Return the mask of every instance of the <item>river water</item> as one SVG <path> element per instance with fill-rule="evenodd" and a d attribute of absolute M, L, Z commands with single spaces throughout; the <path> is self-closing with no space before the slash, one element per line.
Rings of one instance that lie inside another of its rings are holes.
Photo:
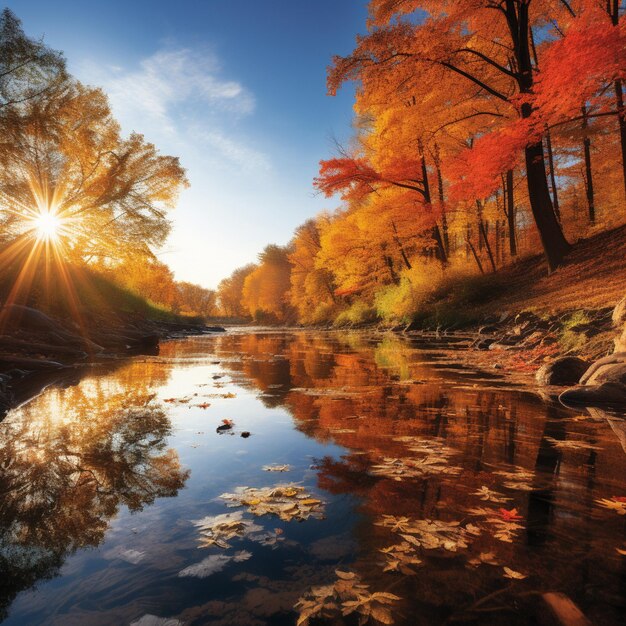
<path fill-rule="evenodd" d="M 141 357 L 96 367 L 71 386 L 51 389 L 8 415 L 0 425 L 0 614 L 5 624 L 116 625 L 168 626 L 210 624 L 251 626 L 309 624 L 535 624 L 540 594 L 555 590 L 569 596 L 597 625 L 623 624 L 626 594 L 626 439 L 622 421 L 597 412 L 592 415 L 565 409 L 527 390 L 511 388 L 494 373 L 482 374 L 458 365 L 450 349 L 381 334 L 247 330 L 164 343 L 159 356 Z"/>

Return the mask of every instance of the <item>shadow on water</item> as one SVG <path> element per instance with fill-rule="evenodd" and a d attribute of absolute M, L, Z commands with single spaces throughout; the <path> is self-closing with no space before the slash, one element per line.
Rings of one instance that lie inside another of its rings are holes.
<path fill-rule="evenodd" d="M 47 390 L 38 400 L 10 413 L 0 427 L 1 569 L 10 573 L 0 584 L 4 607 L 36 581 L 58 576 L 55 583 L 18 596 L 10 612 L 10 623 L 131 624 L 155 615 L 179 624 L 293 625 L 298 617 L 291 607 L 312 587 L 334 585 L 337 569 L 354 572 L 370 590 L 396 594 L 391 613 L 395 624 L 534 624 L 537 594 L 556 590 L 569 596 L 598 624 L 620 624 L 625 607 L 624 518 L 619 512 L 626 493 L 625 433 L 621 417 L 572 412 L 521 389 L 509 389 L 501 379 L 460 367 L 446 346 L 416 347 L 398 337 L 361 334 L 257 331 L 165 343 L 158 359 L 137 360 L 113 373 L 92 376 L 71 388 Z M 324 502 L 326 520 L 288 521 L 254 510 L 260 499 L 237 511 L 258 530 L 232 536 L 225 546 L 200 541 L 198 528 L 228 511 L 219 495 L 247 485 L 265 487 L 293 482 Z M 141 558 L 126 554 L 123 569 L 107 555 L 120 553 L 109 526 L 116 519 L 116 533 L 132 534 L 133 525 L 145 529 L 132 548 Z M 354 615 L 342 618 L 329 603 L 327 624 L 357 623 Z M 218 436 L 215 430 L 225 416 L 235 421 L 232 436 Z M 260 469 L 267 463 L 287 464 L 288 473 L 277 475 Z M 92 556 L 80 549 L 102 545 Z M 248 440 L 237 436 L 244 430 L 253 432 Z M 173 498 L 166 508 L 159 497 Z"/>

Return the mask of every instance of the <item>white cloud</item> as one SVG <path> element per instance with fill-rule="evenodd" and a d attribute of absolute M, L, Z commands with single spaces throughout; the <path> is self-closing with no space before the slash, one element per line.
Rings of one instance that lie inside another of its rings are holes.
<path fill-rule="evenodd" d="M 232 163 L 243 169 L 257 171 L 268 171 L 272 168 L 269 158 L 263 153 L 225 135 L 220 130 L 214 130 L 201 134 L 200 137 L 207 147 L 212 148 L 218 152 L 221 156 L 227 159 Z"/>
<path fill-rule="evenodd" d="M 135 131 L 140 132 L 162 149 L 178 151 L 185 165 L 191 156 L 192 161 L 205 161 L 211 167 L 245 169 L 249 171 L 265 172 L 271 169 L 269 157 L 243 140 L 237 126 L 240 119 L 254 113 L 255 97 L 239 81 L 222 78 L 218 58 L 211 51 L 167 48 L 141 60 L 135 69 L 98 65 L 92 61 L 83 63 L 78 71 L 79 76 L 88 83 L 101 86 L 108 95 L 114 114 L 126 132 Z"/>
<path fill-rule="evenodd" d="M 123 122 L 128 120 L 145 125 L 150 122 L 164 124 L 166 129 L 172 132 L 177 131 L 176 117 L 181 113 L 180 108 L 209 116 L 217 114 L 235 116 L 247 115 L 253 112 L 255 104 L 254 96 L 238 81 L 221 79 L 219 63 L 215 55 L 207 51 L 200 52 L 185 48 L 161 50 L 140 61 L 138 69 L 126 71 L 118 66 L 100 67 L 91 62 L 84 65 L 81 73 L 89 75 L 90 81 L 102 86 L 109 96 L 113 109 Z"/>

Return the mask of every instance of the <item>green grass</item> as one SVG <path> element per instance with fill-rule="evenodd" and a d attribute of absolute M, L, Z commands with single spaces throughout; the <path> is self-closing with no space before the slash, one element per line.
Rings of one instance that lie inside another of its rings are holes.
<path fill-rule="evenodd" d="M 110 320 L 150 320 L 158 322 L 187 323 L 202 323 L 199 318 L 179 315 L 161 306 L 151 302 L 128 290 L 119 286 L 97 272 L 86 268 L 68 264 L 64 266 L 64 273 L 54 268 L 47 268 L 42 259 L 34 268 L 28 280 L 21 280 L 24 287 L 11 297 L 15 303 L 33 307 L 61 319 L 74 318 L 77 312 L 89 323 Z M 7 302 L 20 276 L 22 265 L 16 262 L 0 269 L 0 303 Z"/>

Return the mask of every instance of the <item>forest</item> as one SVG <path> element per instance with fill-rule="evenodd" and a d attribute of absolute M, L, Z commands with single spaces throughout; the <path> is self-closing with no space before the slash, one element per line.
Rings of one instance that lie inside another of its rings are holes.
<path fill-rule="evenodd" d="M 171 229 L 168 211 L 174 207 L 180 190 L 188 184 L 185 172 L 177 157 L 164 155 L 140 134 L 123 135 L 103 90 L 82 84 L 68 73 L 63 54 L 26 35 L 16 14 L 5 8 L 0 17 L 0 136 L 0 257 L 3 269 L 0 278 L 0 292 L 5 303 L 63 306 L 82 290 L 83 305 L 95 306 L 84 283 L 116 285 L 119 302 L 124 303 L 124 294 L 145 300 L 157 312 L 204 316 L 215 313 L 215 292 L 195 284 L 175 280 L 172 270 L 156 256 Z"/>
<path fill-rule="evenodd" d="M 410 323 L 437 294 L 496 285 L 503 268 L 540 254 L 545 260 L 545 271 L 557 274 L 578 242 L 626 223 L 626 116 L 623 85 L 626 71 L 626 28 L 618 0 L 432 0 L 370 0 L 366 34 L 357 35 L 355 50 L 345 56 L 335 56 L 327 71 L 328 94 L 333 95 L 349 82 L 355 86 L 353 136 L 348 145 L 336 145 L 335 154 L 324 155 L 313 187 L 338 205 L 300 224 L 287 246 L 268 245 L 255 262 L 236 270 L 219 284 L 217 298 L 225 315 L 253 317 L 258 322 L 351 325 L 383 320 L 388 323 Z"/>

